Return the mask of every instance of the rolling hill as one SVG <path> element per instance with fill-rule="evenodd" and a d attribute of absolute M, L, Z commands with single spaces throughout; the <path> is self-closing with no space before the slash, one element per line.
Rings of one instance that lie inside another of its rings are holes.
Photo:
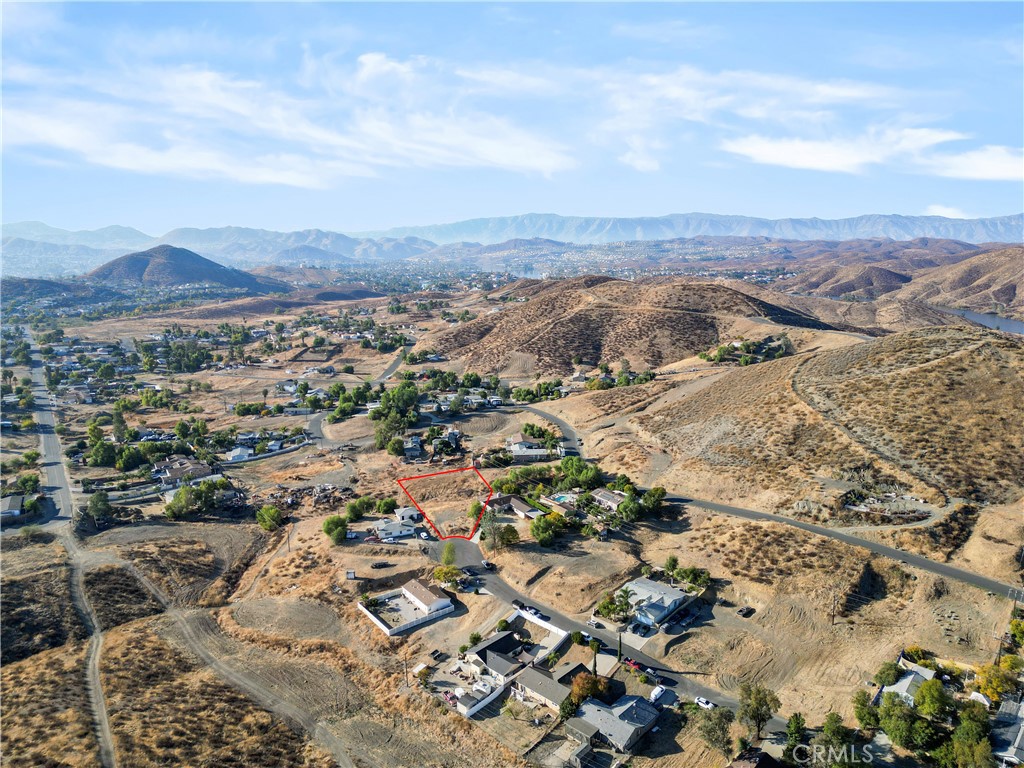
<path fill-rule="evenodd" d="M 263 293 L 288 289 L 284 284 L 237 270 L 225 267 L 186 249 L 165 245 L 160 245 L 145 251 L 124 255 L 97 268 L 87 275 L 87 280 L 121 286 L 136 285 L 159 287 L 172 287 L 193 284 L 215 284 L 230 288 L 242 289 L 254 293 Z"/>
<path fill-rule="evenodd" d="M 716 344 L 735 318 L 763 318 L 783 325 L 831 330 L 831 326 L 807 315 L 769 303 L 724 285 L 680 280 L 632 282 L 601 276 L 589 276 L 557 281 L 521 281 L 503 294 L 506 301 L 472 320 L 445 331 L 429 341 L 429 345 L 451 356 L 472 358 L 476 370 L 501 371 L 516 355 L 534 357 L 538 370 L 563 373 L 573 370 L 572 359 L 577 356 L 594 363 L 601 361 L 614 363 L 625 356 L 636 370 L 664 365 L 693 355 Z"/>
<path fill-rule="evenodd" d="M 1024 438 L 1017 415 L 1024 410 L 1024 338 L 968 326 L 917 329 L 838 349 L 796 356 L 733 371 L 700 390 L 654 406 L 632 420 L 641 434 L 669 452 L 672 460 L 664 485 L 710 481 L 756 493 L 773 493 L 777 508 L 793 510 L 801 500 L 829 501 L 844 489 L 858 487 L 875 494 L 882 483 L 897 483 L 938 500 L 945 496 L 1008 503 L 1024 494 Z"/>
<path fill-rule="evenodd" d="M 1024 318 L 1024 248 L 1017 247 L 985 252 L 951 265 L 938 267 L 921 272 L 893 295 L 898 298 L 918 301 L 943 306 L 969 309 L 979 312 L 997 311 L 1011 317 Z"/>
<path fill-rule="evenodd" d="M 814 269 L 775 285 L 781 290 L 827 297 L 874 299 L 881 295 L 897 290 L 912 280 L 909 276 L 883 267 L 872 265 L 858 265 L 854 266 L 831 266 Z"/>
<path fill-rule="evenodd" d="M 64 306 L 110 300 L 122 297 L 121 293 L 102 286 L 89 285 L 82 282 L 45 280 L 32 278 L 4 277 L 0 282 L 0 295 L 5 306 L 27 301 L 42 299 L 50 300 L 53 306 Z"/>

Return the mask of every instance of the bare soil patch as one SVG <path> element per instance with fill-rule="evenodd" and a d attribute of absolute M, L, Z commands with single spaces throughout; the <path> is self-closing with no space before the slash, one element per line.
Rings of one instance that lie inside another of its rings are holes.
<path fill-rule="evenodd" d="M 110 565 L 97 568 L 89 571 L 84 574 L 86 592 L 96 614 L 100 630 L 104 630 L 161 612 L 163 607 L 150 592 L 143 587 L 128 568 Z"/>

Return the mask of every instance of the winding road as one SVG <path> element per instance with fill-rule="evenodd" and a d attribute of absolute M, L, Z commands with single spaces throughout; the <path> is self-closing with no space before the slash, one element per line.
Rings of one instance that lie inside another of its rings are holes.
<path fill-rule="evenodd" d="M 747 509 L 669 492 L 664 501 L 671 503 L 696 506 L 715 512 L 751 521 L 768 521 L 786 525 L 868 550 L 873 553 L 890 558 L 930 573 L 1000 595 L 1009 597 L 1014 591 L 1019 592 L 1020 588 L 953 566 L 942 563 L 892 547 L 864 539 L 850 533 L 774 514 Z M 578 435 L 574 428 L 563 419 L 537 407 L 523 405 L 523 409 L 544 417 L 559 427 L 570 445 L 580 446 Z"/>

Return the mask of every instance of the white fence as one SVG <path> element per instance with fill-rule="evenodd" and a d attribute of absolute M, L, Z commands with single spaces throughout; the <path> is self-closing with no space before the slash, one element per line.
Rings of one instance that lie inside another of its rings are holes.
<path fill-rule="evenodd" d="M 379 628 L 389 636 L 395 635 L 429 622 L 437 618 L 453 613 L 456 609 L 454 603 L 443 609 L 425 615 L 396 626 L 392 626 L 383 621 L 359 601 L 356 606 Z M 377 596 L 378 600 L 383 602 L 398 596 L 402 595 L 402 590 L 394 590 Z"/>

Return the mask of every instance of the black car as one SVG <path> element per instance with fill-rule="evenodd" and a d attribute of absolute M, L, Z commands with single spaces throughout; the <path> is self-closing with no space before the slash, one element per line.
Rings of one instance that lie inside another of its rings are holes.
<path fill-rule="evenodd" d="M 371 568 L 376 569 L 380 569 L 389 567 L 391 565 L 385 561 L 378 561 L 371 564 Z"/>
<path fill-rule="evenodd" d="M 512 601 L 512 606 L 517 609 L 522 609 L 526 606 L 525 605 L 522 601 L 517 599 Z"/>
<path fill-rule="evenodd" d="M 755 609 L 749 606 L 745 606 L 736 611 L 740 617 L 747 618 L 755 613 Z"/>

